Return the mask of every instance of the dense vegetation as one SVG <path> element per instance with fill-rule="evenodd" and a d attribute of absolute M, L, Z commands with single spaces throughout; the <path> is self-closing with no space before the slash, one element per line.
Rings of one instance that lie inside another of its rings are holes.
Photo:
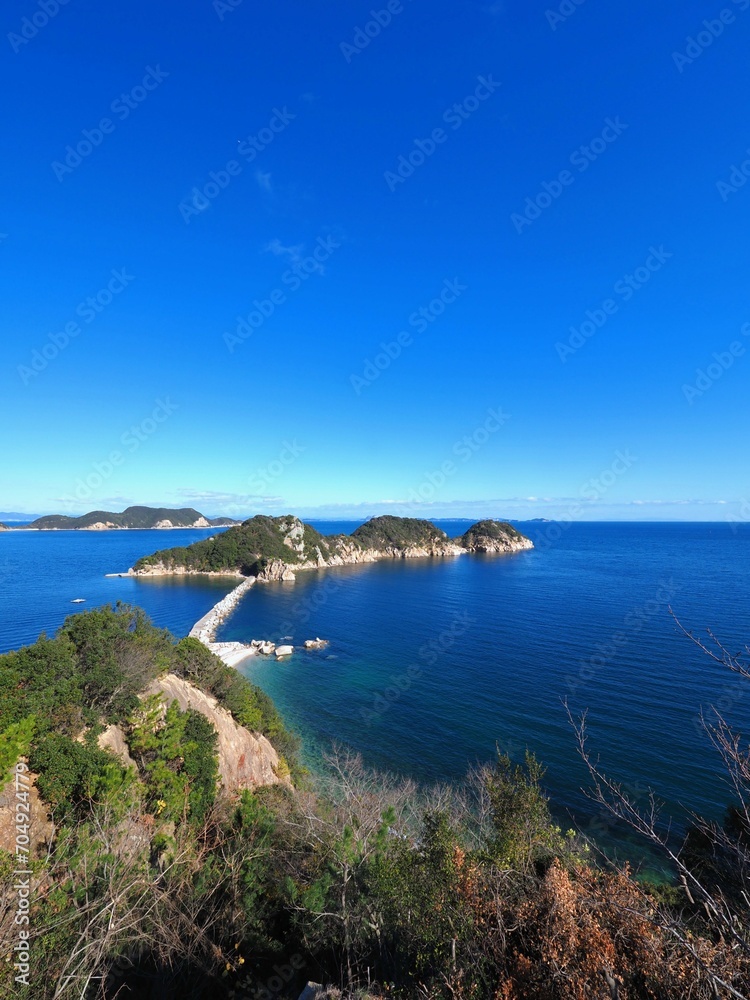
<path fill-rule="evenodd" d="M 19 753 L 37 748 L 50 736 L 71 742 L 83 732 L 94 737 L 103 724 L 130 725 L 132 713 L 140 708 L 139 694 L 158 676 L 171 671 L 215 696 L 241 725 L 266 735 L 285 757 L 294 758 L 294 742 L 268 696 L 216 657 L 195 639 L 187 638 L 178 642 L 166 631 L 154 627 L 142 610 L 120 604 L 70 616 L 53 639 L 42 636 L 35 644 L 0 656 L 0 762 L 7 767 L 14 763 Z"/>
<path fill-rule="evenodd" d="M 41 530 L 62 529 L 82 529 L 98 523 L 111 523 L 121 528 L 138 529 L 152 529 L 158 522 L 168 520 L 176 527 L 189 527 L 204 516 L 192 508 L 173 509 L 165 508 L 153 508 L 141 506 L 131 506 L 121 513 L 116 513 L 98 510 L 76 517 L 64 515 L 48 515 L 31 522 L 30 527 Z M 209 519 L 210 525 L 217 526 L 235 523 L 227 518 Z"/>
<path fill-rule="evenodd" d="M 291 515 L 280 517 L 258 515 L 214 538 L 197 542 L 189 546 L 162 550 L 141 559 L 133 567 L 137 571 L 163 565 L 168 571 L 183 567 L 194 572 L 236 572 L 243 575 L 256 575 L 276 559 L 293 567 L 303 563 L 318 563 L 320 559 L 327 560 L 339 553 L 345 556 L 352 549 L 402 552 L 408 548 L 429 548 L 449 546 L 448 536 L 428 520 L 387 515 L 370 519 L 349 535 L 324 536 L 310 525 L 304 524 Z M 514 539 L 523 537 L 514 528 L 498 521 L 479 522 L 493 536 Z M 473 539 L 472 528 L 463 538 L 457 539 L 456 544 L 463 545 L 466 538 Z"/>
<path fill-rule="evenodd" d="M 216 731 L 202 714 L 137 695 L 155 675 L 169 669 L 213 692 L 239 720 L 284 741 L 283 728 L 270 702 L 194 640 L 175 641 L 134 608 L 119 606 L 72 616 L 56 636 L 0 658 L 0 763 L 4 773 L 25 756 L 54 823 L 40 843 L 43 815 L 32 813 L 30 987 L 13 982 L 12 950 L 17 942 L 15 858 L 0 849 L 0 951 L 0 998 L 24 994 L 34 1000 L 204 1000 L 260 1000 L 297 996 L 307 979 L 330 984 L 327 996 L 413 1000 L 711 1000 L 725 996 L 747 998 L 750 990 L 750 809 L 750 757 L 720 720 L 710 733 L 731 771 L 738 800 L 723 827 L 698 823 L 683 853 L 662 842 L 682 881 L 663 887 L 643 885 L 625 868 L 598 867 L 585 840 L 553 823 L 543 786 L 544 770 L 531 753 L 519 763 L 504 757 L 470 774 L 462 787 L 419 790 L 410 782 L 367 772 L 357 758 L 335 749 L 316 789 L 278 785 L 232 796 L 217 791 Z M 653 815 L 638 820 L 627 798 L 588 755 L 583 724 L 578 733 L 598 800 L 648 836 Z M 135 764 L 128 768 L 96 744 L 102 721 L 118 722 Z M 0 808 L 0 833 L 14 813 Z"/>
<path fill-rule="evenodd" d="M 316 557 L 315 547 L 320 546 L 324 557 L 330 554 L 328 541 L 310 525 L 304 525 L 304 532 L 299 532 L 298 523 L 293 517 L 277 518 L 264 515 L 258 515 L 213 538 L 200 541 L 186 547 L 177 547 L 160 551 L 139 560 L 133 567 L 137 570 L 161 564 L 167 568 L 184 567 L 196 572 L 208 572 L 235 571 L 244 575 L 255 575 L 272 560 L 279 560 L 292 566 Z M 284 541 L 290 534 L 294 547 Z"/>
<path fill-rule="evenodd" d="M 515 528 L 507 522 L 500 522 L 493 520 L 483 520 L 475 524 L 464 533 L 458 541 L 464 548 L 473 549 L 482 544 L 485 539 L 503 542 L 507 540 L 521 540 L 524 536 Z"/>
<path fill-rule="evenodd" d="M 444 543 L 448 541 L 448 536 L 429 521 L 421 519 L 396 517 L 391 515 L 386 515 L 371 519 L 356 529 L 350 536 L 364 548 L 382 550 L 389 548 L 403 549 L 412 546 L 428 546 L 435 543 Z"/>

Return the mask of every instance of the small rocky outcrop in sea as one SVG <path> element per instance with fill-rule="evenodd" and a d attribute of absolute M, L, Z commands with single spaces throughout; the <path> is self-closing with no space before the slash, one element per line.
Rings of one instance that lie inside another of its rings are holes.
<path fill-rule="evenodd" d="M 487 519 L 474 524 L 459 540 L 462 548 L 469 552 L 488 553 L 510 553 L 534 548 L 532 542 L 508 523 Z"/>
<path fill-rule="evenodd" d="M 263 582 L 293 582 L 296 578 L 295 574 L 292 568 L 280 559 L 273 559 L 258 571 L 257 579 Z"/>

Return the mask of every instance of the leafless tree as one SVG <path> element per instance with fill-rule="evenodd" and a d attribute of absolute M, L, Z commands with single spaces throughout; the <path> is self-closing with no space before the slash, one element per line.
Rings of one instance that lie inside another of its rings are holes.
<path fill-rule="evenodd" d="M 686 838 L 678 846 L 660 818 L 660 803 L 652 791 L 648 796 L 645 807 L 636 801 L 635 796 L 607 775 L 589 748 L 585 713 L 576 721 L 568 708 L 568 715 L 575 732 L 579 751 L 591 778 L 590 798 L 649 842 L 668 860 L 679 880 L 689 906 L 679 916 L 663 908 L 657 910 L 654 919 L 693 959 L 712 984 L 717 997 L 724 993 L 741 1000 L 750 998 L 750 786 L 750 749 L 744 737 L 733 729 L 718 709 L 712 708 L 710 718 L 701 712 L 702 726 L 720 757 L 729 783 L 737 799 L 738 830 L 733 830 L 699 816 L 692 816 L 694 830 L 699 833 L 713 858 L 720 861 L 724 879 L 712 877 L 689 850 L 690 839 Z M 750 669 L 745 659 L 750 649 L 732 655 L 711 631 L 706 642 L 682 626 L 670 610 L 682 633 L 712 659 L 746 680 L 750 680 Z M 723 945 L 719 951 L 709 956 L 700 942 L 707 937 Z M 699 921 L 701 934 L 694 934 L 694 927 Z"/>

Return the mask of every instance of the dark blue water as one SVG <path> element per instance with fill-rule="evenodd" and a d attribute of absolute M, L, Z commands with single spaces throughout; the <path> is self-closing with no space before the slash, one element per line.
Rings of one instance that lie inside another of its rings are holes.
<path fill-rule="evenodd" d="M 668 612 L 669 603 L 686 626 L 699 632 L 710 626 L 734 652 L 750 640 L 750 525 L 710 524 L 584 524 L 563 528 L 531 523 L 522 528 L 539 542 L 537 550 L 508 557 L 459 557 L 451 560 L 392 562 L 299 574 L 296 583 L 255 586 L 218 637 L 243 640 L 292 636 L 296 644 L 319 635 L 331 641 L 324 652 L 300 653 L 281 663 L 262 658 L 245 661 L 244 672 L 272 695 L 287 721 L 301 733 L 311 762 L 336 739 L 361 751 L 367 763 L 428 781 L 461 780 L 470 764 L 491 760 L 497 744 L 518 760 L 528 746 L 548 766 L 546 781 L 558 816 L 634 853 L 623 832 L 601 825 L 601 816 L 580 791 L 586 780 L 563 704 L 565 698 L 575 713 L 588 709 L 591 742 L 606 767 L 643 803 L 647 785 L 652 785 L 681 824 L 685 808 L 720 818 L 731 796 L 699 721 L 700 710 L 716 703 L 728 719 L 750 734 L 749 686 L 704 656 L 680 633 Z M 174 530 L 169 532 L 0 532 L 0 651 L 34 641 L 42 630 L 52 633 L 69 613 L 120 599 L 142 605 L 159 625 L 181 636 L 235 583 L 230 579 L 106 579 L 104 573 L 126 570 L 138 557 L 168 545 L 188 544 L 211 532 Z M 317 524 L 325 533 L 353 530 L 354 523 Z M 466 523 L 439 522 L 452 536 L 462 533 Z M 87 597 L 86 605 L 69 604 L 73 597 Z"/>
<path fill-rule="evenodd" d="M 222 529 L 137 530 L 96 532 L 82 531 L 0 531 L 0 652 L 34 642 L 42 631 L 52 634 L 69 614 L 120 600 L 142 606 L 157 624 L 181 636 L 226 593 L 236 585 L 236 580 L 205 577 L 136 579 L 132 578 L 105 578 L 105 574 L 126 571 L 140 557 L 162 548 L 190 544 Z M 86 598 L 86 604 L 70 604 L 73 598 Z"/>
<path fill-rule="evenodd" d="M 685 626 L 700 631 L 710 626 L 734 652 L 750 640 L 750 525 L 706 524 L 586 524 L 559 530 L 540 523 L 522 529 L 541 542 L 538 550 L 509 557 L 460 557 L 455 560 L 392 562 L 299 575 L 296 583 L 256 586 L 222 630 L 220 639 L 293 638 L 296 644 L 319 635 L 330 640 L 330 648 L 318 653 L 301 652 L 280 663 L 260 658 L 246 661 L 244 672 L 271 695 L 288 721 L 303 735 L 312 759 L 336 739 L 361 751 L 367 763 L 427 780 L 461 780 L 470 763 L 492 759 L 496 743 L 519 759 L 528 745 L 548 767 L 547 782 L 559 817 L 572 812 L 581 826 L 599 822 L 599 814 L 580 792 L 586 780 L 563 703 L 566 698 L 575 714 L 588 709 L 591 743 L 607 768 L 642 801 L 650 784 L 679 819 L 688 807 L 719 818 L 731 796 L 699 721 L 700 710 L 718 702 L 726 717 L 750 733 L 750 690 L 747 684 L 704 656 L 679 632 L 667 609 L 670 604 Z M 549 546 L 544 540 L 550 530 L 562 536 Z M 464 526 L 450 523 L 441 525 L 456 535 Z"/>

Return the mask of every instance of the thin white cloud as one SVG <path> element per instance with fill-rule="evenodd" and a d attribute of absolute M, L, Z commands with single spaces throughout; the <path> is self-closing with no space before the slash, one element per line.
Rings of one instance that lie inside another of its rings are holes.
<path fill-rule="evenodd" d="M 250 505 L 259 506 L 283 504 L 285 501 L 283 497 L 252 494 L 244 494 L 206 490 L 181 489 L 176 491 L 175 495 L 185 500 L 197 503 L 213 503 L 226 505 L 230 504 L 239 507 L 246 507 Z"/>
<path fill-rule="evenodd" d="M 301 254 L 304 248 L 302 244 L 286 246 L 277 238 L 273 238 L 264 248 L 264 252 L 269 252 L 276 256 L 287 256 L 291 263 L 298 263 L 301 259 Z"/>
<path fill-rule="evenodd" d="M 279 238 L 274 238 L 263 248 L 265 252 L 271 253 L 276 256 L 286 256 L 288 260 L 293 267 L 302 262 L 305 248 L 304 244 L 300 244 L 285 246 Z M 311 273 L 325 274 L 325 269 L 321 263 L 312 257 L 306 258 L 306 269 Z"/>

